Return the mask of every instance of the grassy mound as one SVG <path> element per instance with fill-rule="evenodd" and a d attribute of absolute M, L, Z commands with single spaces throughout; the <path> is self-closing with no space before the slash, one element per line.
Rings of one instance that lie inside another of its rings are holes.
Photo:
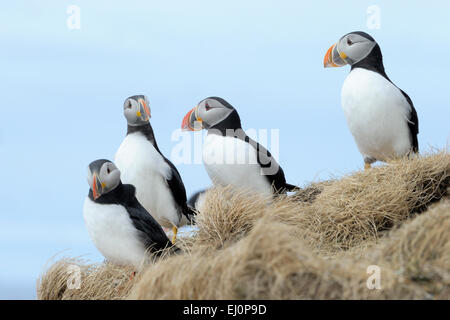
<path fill-rule="evenodd" d="M 204 204 L 197 218 L 198 230 L 192 238 L 179 239 L 178 245 L 184 250 L 183 254 L 165 258 L 151 264 L 130 280 L 132 269 L 108 264 L 90 265 L 75 259 L 64 259 L 53 264 L 38 281 L 38 299 L 309 299 L 450 299 L 450 200 L 447 193 L 450 185 L 450 154 L 443 152 L 410 160 L 402 159 L 367 171 L 355 173 L 339 179 L 312 184 L 293 195 L 273 200 L 241 190 L 218 188 L 208 191 Z M 369 289 L 373 269 L 379 270 L 381 289 Z M 78 289 L 71 287 L 74 265 L 82 278 Z"/>

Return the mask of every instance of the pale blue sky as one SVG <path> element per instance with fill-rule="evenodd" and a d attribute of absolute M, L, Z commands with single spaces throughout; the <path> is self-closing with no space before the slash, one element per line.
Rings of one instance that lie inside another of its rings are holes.
<path fill-rule="evenodd" d="M 450 7 L 447 1 L 341 1 L 132 1 L 30 1 L 4 2 L 0 6 L 0 86 L 1 108 L 0 141 L 2 186 L 0 192 L 0 298 L 35 298 L 35 280 L 51 256 L 83 256 L 94 261 L 101 261 L 101 256 L 89 239 L 82 217 L 82 205 L 88 189 L 85 176 L 87 163 L 98 158 L 112 158 L 125 133 L 126 125 L 122 113 L 122 103 L 129 95 L 144 94 L 149 96 L 152 112 L 152 123 L 160 148 L 169 157 L 175 143 L 170 138 L 173 131 L 179 128 L 183 115 L 200 100 L 211 95 L 221 96 L 234 105 L 240 114 L 244 128 L 265 129 L 280 129 L 280 161 L 289 182 L 302 185 L 335 175 L 339 176 L 360 169 L 363 163 L 347 127 L 340 105 L 340 90 L 349 68 L 323 69 L 323 58 L 327 49 L 345 33 L 357 30 L 369 32 L 381 45 L 387 73 L 396 84 L 409 94 L 415 104 L 420 120 L 419 142 L 422 152 L 432 147 L 444 148 L 449 139 L 449 66 L 448 62 L 450 22 L 448 18 Z M 178 166 L 189 194 L 210 184 L 202 164 Z M 73 3 L 81 8 L 81 30 L 68 30 L 66 8 Z M 368 6 L 376 4 L 381 10 L 381 29 L 369 30 L 366 24 Z"/>

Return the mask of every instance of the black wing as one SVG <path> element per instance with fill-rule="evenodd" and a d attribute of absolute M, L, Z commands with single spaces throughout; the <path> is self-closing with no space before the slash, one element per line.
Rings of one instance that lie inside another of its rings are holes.
<path fill-rule="evenodd" d="M 148 126 L 144 126 L 139 129 L 142 133 L 147 139 L 151 143 L 171 169 L 171 179 L 165 179 L 172 193 L 174 199 L 177 205 L 181 208 L 182 212 L 191 223 L 193 222 L 193 218 L 195 214 L 195 211 L 188 207 L 186 203 L 187 201 L 186 191 L 182 180 L 180 175 L 178 171 L 171 161 L 164 156 L 160 150 L 155 139 L 153 129 L 150 123 Z M 129 126 L 128 133 L 133 132 L 134 128 Z"/>
<path fill-rule="evenodd" d="M 399 89 L 409 104 L 411 108 L 411 112 L 408 119 L 408 125 L 410 132 L 412 140 L 412 148 L 413 152 L 417 153 L 419 151 L 418 140 L 417 136 L 419 132 L 419 126 L 417 113 L 415 109 L 412 101 L 408 94 L 394 84 L 389 78 L 384 71 L 384 67 L 381 71 L 376 71 L 374 72 L 378 72 L 390 82 Z"/>
<path fill-rule="evenodd" d="M 181 209 L 183 214 L 185 215 L 189 222 L 193 222 L 193 218 L 196 212 L 189 207 L 188 207 L 187 203 L 187 199 L 185 187 L 181 177 L 178 171 L 171 161 L 163 156 L 164 159 L 171 169 L 171 178 L 166 180 L 175 201 Z"/>
<path fill-rule="evenodd" d="M 130 195 L 127 201 L 126 205 L 126 209 L 136 229 L 141 230 L 141 235 L 146 247 L 152 252 L 156 252 L 172 246 L 172 244 L 165 233 L 162 228 L 159 224 L 146 210 L 139 202 L 134 195 L 134 191 L 134 187 L 130 185 L 123 185 L 125 186 L 133 188 L 133 190 L 130 189 L 130 194 L 132 191 L 132 196 Z"/>
<path fill-rule="evenodd" d="M 291 185 L 286 184 L 284 172 L 281 167 L 272 156 L 270 152 L 260 144 L 249 137 L 245 134 L 245 141 L 254 147 L 257 151 L 257 161 L 260 166 L 263 173 L 270 184 L 273 185 L 276 194 L 281 193 L 285 193 L 286 190 L 291 191 L 290 189 Z"/>
<path fill-rule="evenodd" d="M 411 111 L 410 116 L 408 119 L 408 126 L 411 134 L 413 151 L 416 153 L 419 151 L 418 140 L 417 136 L 419 132 L 419 126 L 417 113 L 415 108 L 411 99 L 404 91 L 400 89 L 400 90 L 411 107 Z"/>

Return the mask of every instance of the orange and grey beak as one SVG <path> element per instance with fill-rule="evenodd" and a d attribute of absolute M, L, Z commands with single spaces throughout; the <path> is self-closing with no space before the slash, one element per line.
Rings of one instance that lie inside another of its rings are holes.
<path fill-rule="evenodd" d="M 192 109 L 184 116 L 181 127 L 183 131 L 196 131 L 201 130 L 203 129 L 202 125 L 199 126 L 195 125 L 197 121 L 201 123 L 202 121 L 201 119 L 197 118 L 196 113 L 198 106 Z"/>
<path fill-rule="evenodd" d="M 92 185 L 93 197 L 95 201 L 100 195 L 99 191 L 98 190 L 98 184 L 97 186 L 98 180 L 97 175 L 95 172 L 93 175 L 93 181 Z"/>
<path fill-rule="evenodd" d="M 92 188 L 93 196 L 94 200 L 95 200 L 101 196 L 104 192 L 106 185 L 105 183 L 101 182 L 97 176 L 97 173 L 94 172 L 93 175 Z"/>
<path fill-rule="evenodd" d="M 145 100 L 141 99 L 139 99 L 139 111 L 136 112 L 136 116 L 146 122 L 147 122 L 150 117 L 151 119 L 150 109 L 147 104 Z"/>
<path fill-rule="evenodd" d="M 324 66 L 325 68 L 330 67 L 341 67 L 347 64 L 347 63 L 344 59 L 348 58 L 347 57 L 344 52 L 340 53 L 339 53 L 337 48 L 337 44 L 333 44 L 328 50 L 324 58 Z"/>
<path fill-rule="evenodd" d="M 151 118 L 150 108 L 148 106 L 145 100 L 141 100 L 141 103 L 144 109 L 144 111 L 148 116 L 148 118 Z"/>

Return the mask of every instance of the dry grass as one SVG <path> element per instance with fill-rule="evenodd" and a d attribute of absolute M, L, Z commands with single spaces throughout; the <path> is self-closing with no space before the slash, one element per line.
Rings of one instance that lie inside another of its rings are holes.
<path fill-rule="evenodd" d="M 262 219 L 255 226 L 248 236 L 234 245 L 206 256 L 197 254 L 179 257 L 177 260 L 169 259 L 146 270 L 141 280 L 132 290 L 128 298 L 135 299 L 353 299 L 410 298 L 423 299 L 433 297 L 418 285 L 380 263 L 382 272 L 382 290 L 368 290 L 366 285 L 367 277 L 367 268 L 370 264 L 366 261 L 349 257 L 338 260 L 328 260 L 319 256 L 289 234 L 290 227 L 283 224 Z M 184 268 L 180 272 L 180 264 Z"/>
<path fill-rule="evenodd" d="M 71 259 L 65 258 L 54 263 L 38 281 L 37 286 L 37 297 L 41 300 L 59 300 L 82 299 L 120 299 L 127 295 L 130 289 L 137 279 L 130 280 L 131 276 L 134 271 L 132 267 L 125 267 L 117 266 L 109 263 L 97 264 L 86 264 L 86 262 L 80 259 Z M 78 289 L 76 277 L 78 271 L 80 276 L 80 286 Z"/>
<path fill-rule="evenodd" d="M 393 162 L 386 166 L 353 174 L 329 184 L 315 198 L 313 202 L 305 202 L 298 206 L 288 205 L 285 200 L 281 202 L 280 216 L 291 220 L 303 234 L 307 233 L 309 237 L 308 241 L 315 249 L 333 252 L 344 250 L 361 245 L 365 242 L 372 242 L 377 240 L 382 232 L 391 228 L 403 222 L 415 214 L 425 210 L 429 204 L 441 198 L 445 193 L 450 181 L 450 155 L 446 153 L 441 153 L 433 156 L 424 157 L 410 161 L 404 159 Z"/>
<path fill-rule="evenodd" d="M 229 188 L 213 189 L 207 193 L 204 207 L 197 217 L 198 231 L 192 238 L 181 239 L 177 245 L 184 250 L 183 254 L 162 259 L 149 266 L 130 282 L 131 269 L 106 264 L 90 265 L 78 260 L 62 260 L 54 264 L 43 274 L 38 284 L 38 298 L 45 299 L 307 299 L 450 299 L 450 201 L 446 195 L 450 182 L 450 155 L 443 152 L 411 160 L 398 160 L 384 166 L 346 176 L 341 179 L 312 184 L 295 195 L 274 200 L 250 193 Z M 378 265 L 381 271 L 381 290 L 368 290 L 366 283 L 369 276 L 366 269 L 370 265 Z M 81 289 L 67 289 L 67 282 L 70 276 L 67 270 L 68 265 L 77 265 L 82 272 Z"/>
<path fill-rule="evenodd" d="M 431 208 L 424 214 L 410 220 L 398 229 L 391 231 L 387 237 L 380 242 L 380 245 L 366 253 L 366 259 L 376 262 L 380 261 L 408 279 L 419 284 L 424 287 L 426 291 L 438 298 L 450 298 L 450 221 L 450 199 L 447 198 Z M 360 255 L 356 255 L 356 259 Z"/>

